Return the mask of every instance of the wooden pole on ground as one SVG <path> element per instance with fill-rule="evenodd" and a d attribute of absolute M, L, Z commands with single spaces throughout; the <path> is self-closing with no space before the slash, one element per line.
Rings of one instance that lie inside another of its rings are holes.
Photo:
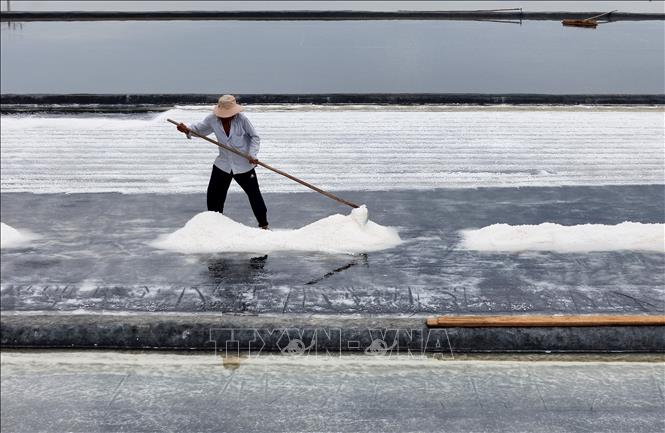
<path fill-rule="evenodd" d="M 665 315 L 563 315 L 559 316 L 549 315 L 482 316 L 463 316 L 442 316 L 427 319 L 427 326 L 448 328 L 459 327 L 578 327 L 601 326 L 665 326 Z"/>
<path fill-rule="evenodd" d="M 305 186 L 317 192 L 338 202 L 349 206 L 353 208 L 357 208 L 360 206 L 336 196 L 313 185 L 287 173 L 273 167 L 267 164 L 257 160 L 256 164 L 288 178 Z M 253 160 L 251 156 L 231 147 L 222 144 L 217 141 L 190 130 L 191 134 L 203 139 L 216 145 L 219 147 L 243 157 L 249 161 Z M 180 123 L 168 118 L 167 121 L 175 125 L 179 125 Z"/>
<path fill-rule="evenodd" d="M 596 28 L 598 24 L 597 19 L 604 16 L 609 15 L 618 11 L 616 10 L 612 11 L 601 14 L 591 17 L 584 19 L 565 19 L 561 21 L 564 26 L 570 26 L 583 27 Z"/>

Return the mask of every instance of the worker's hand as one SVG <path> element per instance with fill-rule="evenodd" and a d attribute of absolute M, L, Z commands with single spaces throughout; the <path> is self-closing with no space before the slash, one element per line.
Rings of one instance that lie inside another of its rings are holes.
<path fill-rule="evenodd" d="M 181 123 L 177 125 L 177 130 L 186 134 L 188 134 L 190 130 L 189 129 L 184 123 Z"/>
<path fill-rule="evenodd" d="M 252 158 L 251 159 L 250 157 L 249 162 L 255 166 L 258 164 L 258 159 Z"/>

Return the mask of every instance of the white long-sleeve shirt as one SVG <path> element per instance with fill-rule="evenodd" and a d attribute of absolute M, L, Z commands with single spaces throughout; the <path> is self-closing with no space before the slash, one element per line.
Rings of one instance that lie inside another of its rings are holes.
<path fill-rule="evenodd" d="M 260 138 L 247 117 L 242 113 L 238 113 L 232 118 L 229 135 L 228 137 L 224 130 L 221 120 L 213 114 L 208 115 L 200 122 L 187 127 L 198 134 L 206 136 L 214 132 L 217 138 L 220 143 L 234 148 L 256 159 L 260 145 Z M 240 174 L 251 170 L 254 166 L 246 159 L 227 150 L 220 147 L 218 156 L 213 164 L 226 173 Z M 187 138 L 192 138 L 189 134 Z"/>

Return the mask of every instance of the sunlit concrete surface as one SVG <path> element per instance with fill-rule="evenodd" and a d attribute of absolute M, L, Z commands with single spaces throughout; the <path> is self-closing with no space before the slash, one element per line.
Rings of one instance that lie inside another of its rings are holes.
<path fill-rule="evenodd" d="M 3 431 L 22 432 L 136 432 L 303 431 L 420 432 L 654 432 L 663 430 L 665 374 L 662 357 L 529 357 L 465 359 L 354 356 L 350 357 L 294 357 L 224 358 L 211 354 L 29 351 L 3 351 L 1 357 L 1 411 Z"/>

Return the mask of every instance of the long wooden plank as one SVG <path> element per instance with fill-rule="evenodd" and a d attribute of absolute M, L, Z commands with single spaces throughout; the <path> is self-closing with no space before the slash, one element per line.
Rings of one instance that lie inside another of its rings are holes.
<path fill-rule="evenodd" d="M 442 316 L 427 319 L 427 327 L 573 327 L 596 326 L 665 326 L 665 315 L 519 315 L 511 316 L 507 315 L 499 316 Z"/>

